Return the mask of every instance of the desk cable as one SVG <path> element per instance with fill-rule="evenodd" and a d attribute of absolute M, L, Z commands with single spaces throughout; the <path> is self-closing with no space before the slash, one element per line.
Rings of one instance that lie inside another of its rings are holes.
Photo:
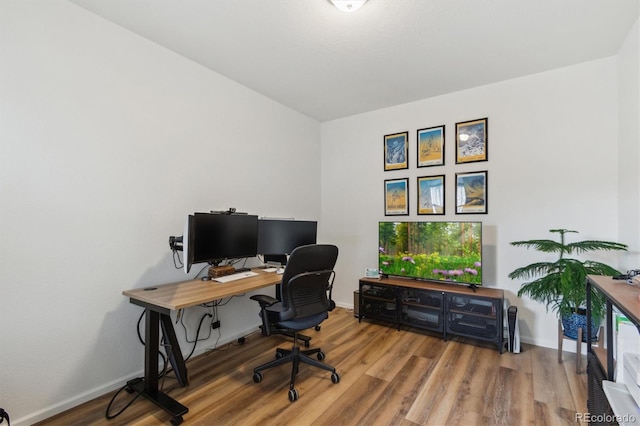
<path fill-rule="evenodd" d="M 2 408 L 0 408 L 0 424 L 2 424 L 5 419 L 6 419 L 8 426 L 10 426 L 10 421 L 9 414 Z"/>
<path fill-rule="evenodd" d="M 124 407 L 114 414 L 110 414 L 110 411 L 113 404 L 118 395 L 124 390 L 130 391 L 132 385 L 136 384 L 143 380 L 142 378 L 135 378 L 130 380 L 121 388 L 115 393 L 108 405 L 104 416 L 109 420 L 118 416 L 124 412 L 140 395 L 138 392 Z M 161 388 L 162 388 L 168 372 L 169 366 L 168 359 L 170 358 L 173 348 L 169 345 L 165 343 L 161 343 L 165 350 L 166 355 L 159 351 L 158 354 L 162 358 L 163 366 L 162 370 L 158 376 L 162 379 Z M 200 320 L 196 334 L 196 338 L 193 342 L 188 340 L 186 327 L 182 321 L 180 321 L 185 331 L 185 337 L 189 343 L 193 343 L 192 349 L 189 355 L 185 358 L 185 362 L 188 361 L 195 351 L 197 342 L 201 340 L 205 340 L 210 336 L 204 339 L 199 339 L 198 337 L 203 323 L 206 318 L 212 318 L 215 316 L 207 312 Z M 143 346 L 146 344 L 140 331 L 140 325 L 145 315 L 146 310 L 143 310 L 137 322 L 137 332 L 139 340 Z M 214 309 L 218 307 L 216 302 L 212 306 Z M 217 308 L 216 310 L 215 314 L 217 317 Z M 0 423 L 2 422 L 0 418 Z"/>
<path fill-rule="evenodd" d="M 110 412 L 111 407 L 117 397 L 123 390 L 127 390 L 128 393 L 131 386 L 142 381 L 142 378 L 136 378 L 127 382 L 127 384 L 118 390 L 111 399 L 106 409 L 105 416 L 108 421 L 115 418 L 124 412 L 141 394 L 136 392 L 132 399 L 122 408 L 116 413 L 112 415 Z"/>

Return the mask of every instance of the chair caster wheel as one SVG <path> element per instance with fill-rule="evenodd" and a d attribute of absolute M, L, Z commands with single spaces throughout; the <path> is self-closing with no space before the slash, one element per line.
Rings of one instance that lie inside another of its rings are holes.
<path fill-rule="evenodd" d="M 321 330 L 321 326 L 320 325 L 316 325 L 315 327 L 315 331 L 319 331 Z"/>
<path fill-rule="evenodd" d="M 295 402 L 298 398 L 299 397 L 298 393 L 296 389 L 290 389 L 288 393 L 288 397 L 290 401 L 291 402 Z"/>
<path fill-rule="evenodd" d="M 284 357 L 284 355 L 280 352 L 276 352 L 275 359 L 279 359 Z"/>
<path fill-rule="evenodd" d="M 183 420 L 182 416 L 176 416 L 170 420 L 170 423 L 175 426 L 180 425 L 183 421 Z"/>
<path fill-rule="evenodd" d="M 320 362 L 321 361 L 325 359 L 325 354 L 321 351 L 317 353 L 317 358 Z"/>
<path fill-rule="evenodd" d="M 263 377 L 263 375 L 261 373 L 257 372 L 258 373 L 254 373 L 253 378 L 254 383 L 260 383 L 262 381 Z"/>
<path fill-rule="evenodd" d="M 340 375 L 336 372 L 333 372 L 331 376 L 332 383 L 336 384 L 339 383 L 340 379 Z"/>

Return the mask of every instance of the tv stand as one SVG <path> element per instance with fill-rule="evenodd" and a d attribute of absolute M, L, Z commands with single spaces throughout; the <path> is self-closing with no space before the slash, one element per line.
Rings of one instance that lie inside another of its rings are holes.
<path fill-rule="evenodd" d="M 448 284 L 396 277 L 390 278 L 360 278 L 359 283 L 359 320 L 368 319 L 395 327 L 399 330 L 402 325 L 439 333 L 445 340 L 454 335 L 468 337 L 495 343 L 500 353 L 503 353 L 503 316 L 504 290 L 452 284 Z"/>

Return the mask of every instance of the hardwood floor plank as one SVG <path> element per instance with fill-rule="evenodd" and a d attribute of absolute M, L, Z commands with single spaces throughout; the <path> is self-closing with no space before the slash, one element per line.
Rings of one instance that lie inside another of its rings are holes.
<path fill-rule="evenodd" d="M 455 396 L 456 400 L 453 405 L 450 411 L 447 422 L 449 424 L 465 424 L 466 418 L 486 418 L 484 411 L 491 401 L 494 391 L 496 364 L 495 356 L 500 356 L 496 353 L 487 351 L 483 348 L 474 347 L 466 364 L 462 363 L 458 364 L 454 368 L 464 371 L 460 383 L 460 388 Z"/>
<path fill-rule="evenodd" d="M 435 360 L 424 357 L 411 356 L 403 365 L 396 375 L 385 388 L 372 405 L 369 412 L 356 424 L 376 424 L 389 425 L 400 424 L 403 420 L 413 404 L 421 388 L 422 388 L 436 365 Z"/>
<path fill-rule="evenodd" d="M 558 363 L 555 351 L 542 350 L 542 348 L 534 347 L 532 357 L 534 399 L 554 406 L 576 410 L 570 390 L 566 372 L 562 364 Z"/>
<path fill-rule="evenodd" d="M 522 344 L 520 353 L 512 353 L 505 351 L 500 358 L 500 366 L 528 373 L 532 373 L 532 345 Z"/>
<path fill-rule="evenodd" d="M 565 370 L 565 374 L 567 378 L 570 391 L 573 398 L 573 401 L 576 412 L 583 413 L 589 412 L 586 405 L 586 401 L 588 397 L 587 384 L 588 386 L 586 368 L 584 373 L 580 374 L 575 374 L 575 364 L 567 362 L 562 362 Z M 586 366 L 586 357 L 583 364 L 583 366 Z"/>
<path fill-rule="evenodd" d="M 320 426 L 366 424 L 361 421 L 375 405 L 380 395 L 385 392 L 388 383 L 381 379 L 364 374 L 357 379 L 349 388 L 349 393 L 356 393 L 362 396 L 356 400 L 349 398 L 340 398 L 331 405 L 331 410 L 320 416 L 312 423 L 315 426 Z"/>
<path fill-rule="evenodd" d="M 170 374 L 164 382 L 164 391 L 190 409 L 184 417 L 184 425 L 296 425 L 354 425 L 393 426 L 494 424 L 525 425 L 575 424 L 575 413 L 586 411 L 586 374 L 576 375 L 574 362 L 557 363 L 556 350 L 525 345 L 521 354 L 499 353 L 494 345 L 469 339 L 455 338 L 446 342 L 432 333 L 411 329 L 398 330 L 355 318 L 352 312 L 338 308 L 332 312 L 319 331 L 310 330 L 304 333 L 312 337 L 311 346 L 322 348 L 326 355 L 324 362 L 335 367 L 341 376 L 340 384 L 332 384 L 329 372 L 302 364 L 295 386 L 301 397 L 292 404 L 287 397 L 291 366 L 285 365 L 265 371 L 262 383 L 253 383 L 253 368 L 274 358 L 276 347 L 286 348 L 292 346 L 292 340 L 281 336 L 264 337 L 258 332 L 247 336 L 245 345 L 232 344 L 188 360 L 190 385 L 182 388 Z M 147 400 L 138 397 L 121 415 L 110 421 L 105 418 L 105 408 L 116 392 L 112 392 L 39 423 L 46 426 L 69 425 L 154 425 L 169 424 L 170 416 Z M 121 391 L 111 411 L 112 415 L 132 399 L 133 395 Z"/>
<path fill-rule="evenodd" d="M 377 377 L 388 382 L 394 379 L 407 361 L 413 354 L 417 347 L 416 342 L 406 337 L 407 331 L 397 331 L 391 335 L 391 339 L 393 340 L 386 351 L 380 356 L 366 372 L 369 376 Z"/>
<path fill-rule="evenodd" d="M 407 419 L 420 424 L 445 424 L 451 410 L 453 402 L 456 400 L 466 369 L 459 367 L 470 363 L 473 350 L 473 346 L 450 341 L 442 355 L 438 361 L 437 366 L 427 380 L 418 394 L 407 415 Z"/>

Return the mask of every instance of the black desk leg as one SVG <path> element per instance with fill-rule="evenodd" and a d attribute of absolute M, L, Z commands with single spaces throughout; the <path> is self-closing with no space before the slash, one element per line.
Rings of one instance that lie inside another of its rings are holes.
<path fill-rule="evenodd" d="M 161 326 L 165 342 L 165 343 L 169 345 L 168 357 L 173 369 L 179 384 L 183 387 L 188 385 L 188 379 L 186 365 L 180 349 L 170 316 L 165 314 L 160 314 Z"/>
<path fill-rule="evenodd" d="M 174 356 L 173 366 L 176 371 L 180 370 L 181 374 L 186 378 L 186 369 L 170 318 L 168 315 L 161 314 L 146 307 L 145 344 L 145 376 L 142 382 L 130 384 L 131 390 L 138 392 L 142 396 L 148 399 L 167 412 L 172 415 L 171 423 L 178 426 L 183 421 L 182 416 L 188 412 L 188 408 L 173 399 L 158 389 L 159 324 L 162 318 L 162 326 L 165 337 L 172 346 L 172 354 L 179 354 L 179 358 Z M 176 369 L 176 365 L 181 365 L 177 368 Z"/>

